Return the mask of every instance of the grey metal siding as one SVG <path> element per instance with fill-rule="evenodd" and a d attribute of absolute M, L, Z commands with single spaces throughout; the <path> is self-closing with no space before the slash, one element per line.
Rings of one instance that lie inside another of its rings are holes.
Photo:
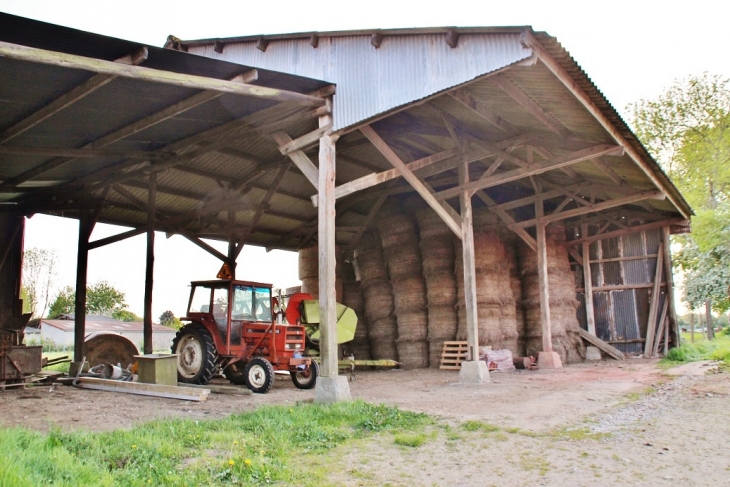
<path fill-rule="evenodd" d="M 369 34 L 338 37 L 321 37 L 317 48 L 313 48 L 307 39 L 287 39 L 270 41 L 265 52 L 257 49 L 255 42 L 227 43 L 221 55 L 215 52 L 212 45 L 191 46 L 188 52 L 200 55 L 267 69 L 325 80 L 337 85 L 334 107 L 334 129 L 339 130 L 455 86 L 529 58 L 533 51 L 520 44 L 520 34 L 461 34 L 456 48 L 448 47 L 443 35 L 385 36 L 380 47 L 373 48 Z"/>

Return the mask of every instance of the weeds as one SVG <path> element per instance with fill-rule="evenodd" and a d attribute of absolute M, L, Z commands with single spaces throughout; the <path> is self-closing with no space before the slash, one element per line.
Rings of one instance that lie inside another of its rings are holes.
<path fill-rule="evenodd" d="M 716 360 L 730 363 L 730 336 L 723 333 L 711 341 L 705 340 L 698 341 L 691 343 L 685 340 L 680 347 L 672 348 L 659 364 L 665 367 L 671 367 L 683 363 L 704 360 Z"/>
<path fill-rule="evenodd" d="M 418 447 L 424 444 L 427 440 L 427 436 L 422 433 L 413 434 L 409 433 L 403 433 L 395 435 L 394 442 L 399 445 L 413 448 Z"/>

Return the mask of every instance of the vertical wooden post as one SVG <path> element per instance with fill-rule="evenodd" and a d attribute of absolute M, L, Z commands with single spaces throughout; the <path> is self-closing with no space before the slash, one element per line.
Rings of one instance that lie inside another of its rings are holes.
<path fill-rule="evenodd" d="M 596 334 L 594 308 L 592 292 L 592 277 L 590 261 L 590 242 L 583 241 L 582 244 L 582 248 L 584 287 L 586 316 L 588 332 L 595 336 Z M 588 225 L 583 223 L 581 227 L 581 237 L 585 239 L 588 235 Z"/>
<path fill-rule="evenodd" d="M 466 191 L 461 193 L 460 198 L 462 252 L 464 275 L 465 304 L 467 331 L 468 355 L 468 361 L 479 360 L 478 347 L 479 343 L 478 330 L 478 312 L 476 290 L 475 252 L 474 243 L 471 192 Z M 469 182 L 468 163 L 465 159 L 458 166 L 459 185 L 463 185 Z"/>
<path fill-rule="evenodd" d="M 156 173 L 152 172 L 149 177 L 148 200 L 147 208 L 148 212 L 147 217 L 147 237 L 146 260 L 144 306 L 143 337 L 144 353 L 149 354 L 153 353 L 152 329 L 152 300 L 153 284 L 154 262 L 154 239 L 156 204 Z"/>
<path fill-rule="evenodd" d="M 537 256 L 540 304 L 540 315 L 541 317 L 543 352 L 553 352 L 553 348 L 551 336 L 550 294 L 549 291 L 549 280 L 547 264 L 547 252 L 546 245 L 545 224 L 539 222 L 536 227 L 537 237 Z"/>
<path fill-rule="evenodd" d="M 675 335 L 675 341 L 674 346 L 679 346 L 681 341 L 681 335 L 679 325 L 679 321 L 676 313 L 675 302 L 675 294 L 673 278 L 673 270 L 670 243 L 670 228 L 666 226 L 662 228 L 662 237 L 664 256 L 664 261 L 667 290 L 667 299 L 669 299 L 669 316 L 672 329 L 670 336 Z"/>
<path fill-rule="evenodd" d="M 335 240 L 335 195 L 336 155 L 335 138 L 328 134 L 320 138 L 319 162 L 318 215 L 319 290 L 320 322 L 321 337 L 320 341 L 321 373 L 322 377 L 334 377 L 338 375 L 338 365 L 336 331 L 336 292 L 335 281 L 336 277 Z M 320 127 L 330 124 L 332 120 L 331 114 L 320 117 L 319 122 Z"/>
<path fill-rule="evenodd" d="M 79 231 L 77 253 L 77 261 L 76 284 L 75 298 L 74 361 L 80 363 L 85 355 L 84 345 L 87 287 L 88 253 L 88 244 L 90 235 L 94 225 L 88 209 L 82 209 L 80 213 L 79 224 Z"/>
<path fill-rule="evenodd" d="M 232 210 L 228 210 L 228 263 L 231 273 L 233 279 L 237 278 L 236 277 L 236 262 L 237 254 L 236 241 L 233 230 L 235 226 L 236 222 L 236 213 Z"/>
<path fill-rule="evenodd" d="M 652 291 L 647 327 L 644 356 L 649 357 L 653 356 L 653 346 L 657 323 L 656 324 L 659 304 L 659 296 L 661 292 L 661 286 L 663 262 L 663 243 L 660 242 L 658 248 L 654 281 Z"/>
<path fill-rule="evenodd" d="M 713 320 L 711 307 L 711 303 L 712 303 L 711 299 L 707 299 L 705 302 L 706 321 L 707 339 L 710 340 L 714 339 Z"/>

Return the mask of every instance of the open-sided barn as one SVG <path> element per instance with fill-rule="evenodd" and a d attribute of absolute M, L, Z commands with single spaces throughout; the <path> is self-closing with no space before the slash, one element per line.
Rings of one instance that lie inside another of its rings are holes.
<path fill-rule="evenodd" d="M 344 300 L 358 301 L 367 334 L 359 336 L 359 348 L 376 356 L 395 356 L 412 367 L 427 366 L 443 340 L 466 338 L 470 358 L 462 367 L 463 381 L 485 380 L 475 356 L 479 344 L 492 344 L 539 355 L 544 365 L 582 359 L 583 339 L 649 355 L 678 340 L 668 236 L 688 230 L 691 208 L 614 109 L 555 38 L 527 27 L 493 28 L 447 28 L 311 33 L 186 41 L 171 36 L 161 49 L 1 14 L 0 18 L 0 97 L 5 108 L 0 115 L 0 197 L 4 203 L 0 217 L 5 237 L 1 295 L 3 316 L 17 315 L 23 215 L 42 212 L 80 219 L 77 299 L 84 299 L 87 251 L 142 233 L 148 234 L 146 333 L 151 333 L 151 300 L 154 230 L 180 234 L 234 268 L 243 244 L 301 251 L 300 278 L 319 295 L 323 331 L 321 399 L 339 397 L 335 337 L 335 297 L 339 278 Z M 88 242 L 96 221 L 133 227 L 115 237 Z M 76 321 L 76 360 L 82 359 L 83 315 Z M 230 243 L 226 256 L 200 239 L 219 239 Z"/>

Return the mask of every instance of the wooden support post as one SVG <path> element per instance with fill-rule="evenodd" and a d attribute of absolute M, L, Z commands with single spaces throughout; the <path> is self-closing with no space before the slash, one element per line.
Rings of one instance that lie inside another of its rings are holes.
<path fill-rule="evenodd" d="M 319 220 L 318 231 L 319 253 L 319 294 L 321 339 L 320 339 L 321 375 L 325 377 L 334 377 L 338 375 L 338 365 L 336 331 L 336 293 L 335 286 L 336 282 L 335 235 L 335 198 L 334 194 L 336 171 L 336 139 L 329 135 L 325 135 L 320 140 L 318 194 L 318 216 Z M 329 125 L 332 116 L 322 116 L 320 120 L 320 125 Z"/>
<path fill-rule="evenodd" d="M 666 278 L 667 292 L 667 298 L 669 302 L 668 314 L 671 328 L 669 333 L 670 337 L 674 335 L 674 346 L 679 346 L 681 341 L 681 335 L 679 325 L 679 321 L 676 313 L 675 302 L 675 294 L 673 276 L 673 270 L 671 254 L 670 239 L 670 227 L 665 225 L 662 229 L 662 238 L 664 254 L 664 262 Z"/>
<path fill-rule="evenodd" d="M 153 284 L 154 262 L 154 241 L 156 201 L 156 173 L 152 172 L 149 177 L 148 199 L 147 208 L 148 212 L 147 217 L 147 237 L 146 260 L 145 283 L 144 306 L 143 339 L 144 353 L 149 354 L 153 353 L 152 331 L 152 298 Z"/>
<path fill-rule="evenodd" d="M 595 318 L 592 292 L 592 276 L 590 262 L 590 242 L 584 241 L 582 245 L 582 252 L 584 284 L 585 303 L 587 324 L 588 332 L 595 336 L 596 336 Z M 586 238 L 588 235 L 588 225 L 584 223 L 581 227 L 581 237 Z"/>
<path fill-rule="evenodd" d="M 227 262 L 229 266 L 233 280 L 236 278 L 236 261 L 238 254 L 238 250 L 236 245 L 236 241 L 232 232 L 235 226 L 236 222 L 236 212 L 233 210 L 229 210 L 228 213 L 228 258 Z M 240 245 L 243 246 L 243 243 Z"/>
<path fill-rule="evenodd" d="M 84 344 L 85 334 L 86 298 L 87 290 L 88 246 L 89 238 L 94 226 L 89 209 L 82 209 L 79 221 L 79 234 L 77 252 L 77 267 L 75 301 L 75 319 L 74 342 L 74 362 L 81 362 L 85 355 Z"/>
<path fill-rule="evenodd" d="M 473 232 L 471 192 L 464 191 L 460 196 L 461 226 L 461 236 L 463 252 L 464 282 L 466 313 L 468 356 L 467 360 L 472 361 L 479 359 L 478 347 L 479 343 L 478 330 L 478 317 L 476 289 L 475 253 Z M 465 184 L 469 182 L 468 164 L 464 161 L 459 166 L 459 185 Z"/>
<path fill-rule="evenodd" d="M 653 283 L 649 314 L 647 325 L 645 348 L 644 353 L 645 357 L 651 357 L 653 354 L 653 346 L 656 329 L 656 324 L 659 302 L 660 289 L 662 277 L 663 259 L 664 255 L 663 250 L 663 243 L 659 243 L 656 265 L 655 278 Z"/>
<path fill-rule="evenodd" d="M 549 283 L 547 263 L 547 256 L 545 226 L 544 224 L 538 224 L 536 228 L 537 232 L 537 252 L 538 270 L 539 290 L 540 312 L 542 332 L 543 352 L 552 352 L 553 350 L 551 335 L 551 325 Z M 541 200 L 538 205 L 542 206 Z"/>

